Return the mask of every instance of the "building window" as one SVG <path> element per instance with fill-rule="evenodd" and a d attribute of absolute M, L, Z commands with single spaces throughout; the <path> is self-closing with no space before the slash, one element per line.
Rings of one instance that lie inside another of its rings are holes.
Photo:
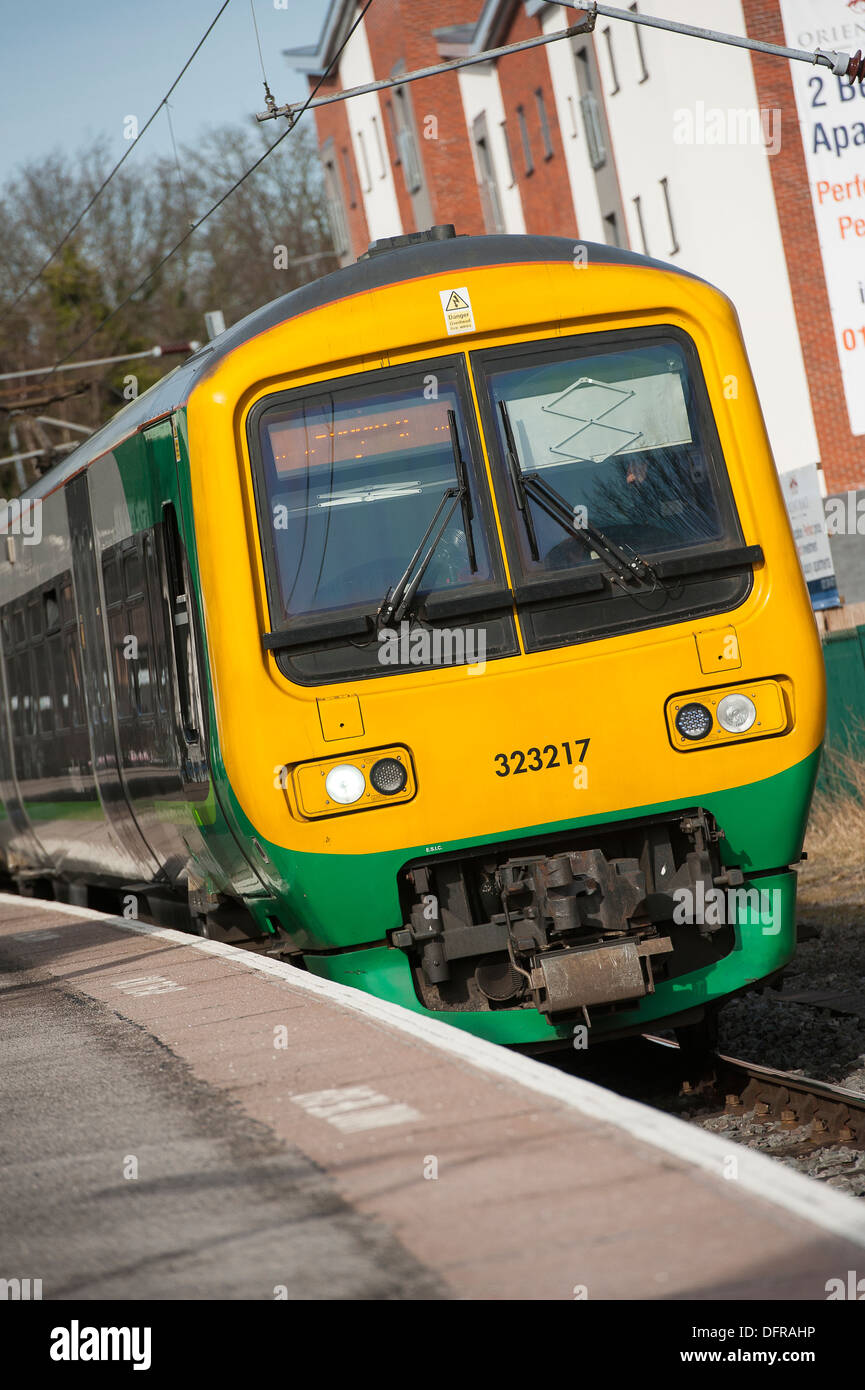
<path fill-rule="evenodd" d="M 605 241 L 609 244 L 621 247 L 628 245 L 627 225 L 615 168 L 607 153 L 611 145 L 606 117 L 602 84 L 594 47 L 582 42 L 573 48 L 575 73 L 585 136 L 587 153 L 594 176 L 599 205 L 603 220 Z"/>
<path fill-rule="evenodd" d="M 495 167 L 489 142 L 485 113 L 481 113 L 473 122 L 473 138 L 475 149 L 480 192 L 486 231 L 492 233 L 503 233 L 505 229 Z"/>
<path fill-rule="evenodd" d="M 422 169 L 417 149 L 408 100 L 403 88 L 396 88 L 393 108 L 396 131 L 396 142 L 403 170 L 403 174 L 407 191 L 411 195 L 418 193 L 423 185 Z"/>
<path fill-rule="evenodd" d="M 544 150 L 544 159 L 548 160 L 553 157 L 554 151 L 544 98 L 541 89 L 535 90 L 535 96 Z"/>
<path fill-rule="evenodd" d="M 395 166 L 399 165 L 401 162 L 399 139 L 399 134 L 393 105 L 391 101 L 385 102 L 385 111 L 395 152 L 393 162 Z"/>
<path fill-rule="evenodd" d="M 342 147 L 341 154 L 343 168 L 348 195 L 349 206 L 354 209 L 357 205 L 357 191 L 355 182 L 351 156 L 349 151 L 346 147 Z"/>
<path fill-rule="evenodd" d="M 640 83 L 644 82 L 649 79 L 649 74 L 646 65 L 641 33 L 641 28 L 638 24 L 633 26 L 641 72 Z M 638 13 L 638 7 L 636 2 L 629 6 L 630 11 L 635 14 Z"/>
<path fill-rule="evenodd" d="M 603 32 L 607 44 L 608 56 L 613 84 L 610 90 L 610 95 L 616 95 L 621 89 L 616 69 L 611 30 L 608 26 Z"/>
<path fill-rule="evenodd" d="M 585 130 L 591 167 L 596 171 L 603 167 L 606 162 L 606 148 L 603 121 L 594 88 L 593 71 L 588 48 L 584 46 L 577 50 L 578 68 L 578 83 L 581 93 L 580 104 Z"/>
<path fill-rule="evenodd" d="M 639 228 L 643 253 L 648 255 L 649 251 L 646 234 L 642 210 L 640 196 L 634 196 L 633 201 Z"/>
<path fill-rule="evenodd" d="M 360 158 L 358 162 L 363 180 L 363 191 L 367 193 L 371 192 L 372 184 L 371 172 L 364 139 L 363 132 L 359 130 L 356 133 L 357 144 Z"/>
<path fill-rule="evenodd" d="M 330 157 L 324 163 L 325 200 L 334 248 L 338 257 L 342 258 L 348 255 L 351 248 L 339 175 L 334 158 Z"/>
<path fill-rule="evenodd" d="M 534 169 L 534 164 L 525 112 L 523 106 L 518 106 L 516 111 L 519 128 L 525 165 L 525 171 L 526 175 L 530 175 Z"/>
<path fill-rule="evenodd" d="M 672 245 L 669 255 L 676 255 L 681 249 L 677 237 L 673 216 L 667 178 L 660 179 L 660 182 L 663 193 L 666 210 L 669 226 Z"/>
<path fill-rule="evenodd" d="M 380 172 L 379 177 L 383 180 L 387 175 L 387 168 L 384 145 L 382 135 L 377 116 L 372 116 L 371 120 L 379 163 Z"/>
<path fill-rule="evenodd" d="M 606 162 L 606 149 L 604 141 L 602 123 L 598 103 L 594 93 L 588 91 L 580 100 L 586 134 L 589 156 L 593 170 L 599 170 Z"/>
<path fill-rule="evenodd" d="M 516 178 L 507 126 L 507 122 L 503 121 L 500 125 L 507 161 L 508 168 L 509 182 L 508 187 L 511 188 L 516 184 Z"/>

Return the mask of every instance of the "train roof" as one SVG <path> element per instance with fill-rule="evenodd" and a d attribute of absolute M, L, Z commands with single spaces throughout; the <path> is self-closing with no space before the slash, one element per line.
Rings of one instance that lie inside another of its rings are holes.
<path fill-rule="evenodd" d="M 585 248 L 588 265 L 615 265 L 653 268 L 697 279 L 679 267 L 619 248 L 568 237 L 506 234 L 455 236 L 450 226 L 376 242 L 355 262 L 293 290 L 247 315 L 200 349 L 127 406 L 22 494 L 30 498 L 47 495 L 98 457 L 105 454 L 143 426 L 186 403 L 195 385 L 221 360 L 244 343 L 279 324 L 334 302 L 398 283 L 432 275 L 499 265 L 562 262 L 574 263 L 576 247 Z"/>

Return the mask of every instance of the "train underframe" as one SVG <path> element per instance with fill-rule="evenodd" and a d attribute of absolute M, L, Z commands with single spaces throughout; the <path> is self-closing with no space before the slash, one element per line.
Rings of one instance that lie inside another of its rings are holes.
<path fill-rule="evenodd" d="M 657 984 L 717 963 L 733 950 L 739 894 L 758 894 L 759 889 L 743 888 L 743 871 L 723 864 L 719 847 L 725 833 L 706 811 L 697 808 L 611 827 L 594 827 L 533 842 L 522 841 L 407 865 L 399 877 L 405 926 L 392 934 L 392 944 L 407 954 L 419 1003 L 433 1012 L 535 1009 L 551 1023 L 580 1018 L 588 1025 L 617 1011 L 631 1010 L 655 990 Z"/>

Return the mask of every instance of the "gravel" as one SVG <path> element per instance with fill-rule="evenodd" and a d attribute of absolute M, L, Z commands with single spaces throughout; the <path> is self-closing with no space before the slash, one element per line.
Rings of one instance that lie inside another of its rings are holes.
<path fill-rule="evenodd" d="M 865 1013 L 865 914 L 857 905 L 845 910 L 837 904 L 825 914 L 811 907 L 800 919 L 800 942 L 795 960 L 784 974 L 782 990 L 768 989 L 732 1000 L 722 1011 L 719 1020 L 719 1050 L 732 1057 L 822 1080 L 865 1094 L 865 1017 L 860 1013 L 844 1013 L 789 998 L 807 991 L 833 992 L 844 996 Z M 814 1147 L 806 1125 L 780 1131 L 748 1115 L 716 1115 L 695 1121 L 706 1129 L 773 1156 L 793 1168 L 858 1197 L 865 1197 L 865 1151 L 847 1146 Z"/>
<path fill-rule="evenodd" d="M 837 1013 L 828 1008 L 792 1001 L 788 997 L 808 991 L 834 991 L 840 995 L 861 994 L 865 1008 L 865 918 L 816 925 L 813 920 L 802 921 L 800 930 L 806 938 L 800 942 L 795 959 L 784 974 L 782 990 L 768 989 L 732 1000 L 722 1011 L 719 1020 L 719 1050 L 756 1063 L 825 1080 L 865 1094 L 865 1018 L 857 1014 Z"/>

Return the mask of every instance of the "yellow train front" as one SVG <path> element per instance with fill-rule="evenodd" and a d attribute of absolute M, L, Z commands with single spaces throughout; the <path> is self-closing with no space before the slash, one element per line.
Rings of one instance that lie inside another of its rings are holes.
<path fill-rule="evenodd" d="M 824 728 L 824 681 L 819 643 L 735 312 L 722 293 L 690 275 L 617 249 L 542 237 L 459 237 L 443 228 L 374 246 L 358 263 L 286 297 L 229 333 L 190 392 L 184 415 L 219 776 L 294 951 L 308 969 L 504 1043 L 534 1044 L 564 1038 L 581 1022 L 596 1036 L 658 1023 L 694 1024 L 727 996 L 775 973 L 795 950 L 795 876 Z"/>

